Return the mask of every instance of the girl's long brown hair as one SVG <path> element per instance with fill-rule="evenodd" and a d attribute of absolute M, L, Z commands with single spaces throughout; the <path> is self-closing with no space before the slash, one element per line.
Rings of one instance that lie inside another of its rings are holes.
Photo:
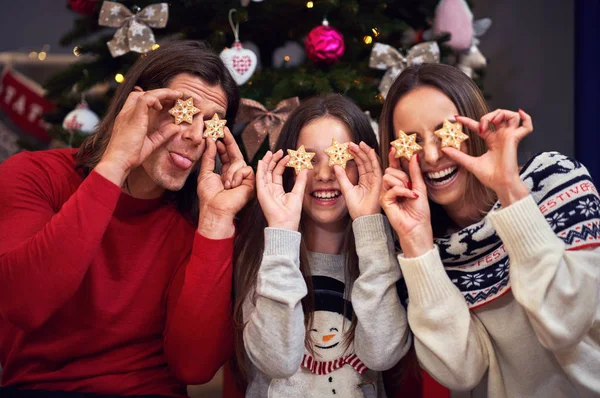
<path fill-rule="evenodd" d="M 184 40 L 165 44 L 158 49 L 141 56 L 128 71 L 123 82 L 118 88 L 112 100 L 102 121 L 98 126 L 93 134 L 86 138 L 77 152 L 77 168 L 82 171 L 83 175 L 87 176 L 100 161 L 110 140 L 114 123 L 116 118 L 135 86 L 139 86 L 145 91 L 167 87 L 172 79 L 179 74 L 188 73 L 199 77 L 210 85 L 220 85 L 226 93 L 227 101 L 226 117 L 230 128 L 235 120 L 239 103 L 239 90 L 237 85 L 219 57 L 202 42 Z M 197 194 L 197 178 L 198 168 L 189 175 L 184 186 L 180 191 L 171 193 L 170 198 L 176 205 L 179 211 L 187 217 L 193 224 L 197 222 L 198 201 Z"/>
<path fill-rule="evenodd" d="M 234 318 L 236 338 L 236 359 L 232 364 L 233 372 L 239 382 L 246 382 L 249 367 L 246 361 L 243 333 L 244 325 L 243 304 L 247 297 L 255 303 L 256 297 L 248 297 L 254 289 L 264 250 L 264 230 L 268 223 L 256 198 L 244 210 L 239 224 L 240 228 L 234 247 Z M 320 117 L 330 117 L 338 119 L 346 125 L 355 143 L 362 141 L 377 151 L 377 141 L 367 116 L 349 99 L 339 94 L 331 94 L 326 96 L 312 98 L 304 102 L 292 112 L 282 129 L 274 150 L 296 149 L 299 135 L 303 127 Z M 358 263 L 350 217 L 349 215 L 342 252 L 346 255 L 345 275 L 346 295 L 359 274 Z M 309 292 L 302 302 L 307 331 L 311 327 L 314 308 L 313 291 L 308 253 L 304 237 L 302 237 L 300 251 L 300 268 Z M 287 168 L 283 176 L 284 189 L 288 192 L 292 189 L 295 178 L 292 169 Z M 350 344 L 353 338 L 356 321 L 354 316 L 345 344 Z M 301 219 L 300 232 L 304 230 Z"/>
<path fill-rule="evenodd" d="M 393 112 L 398 102 L 406 95 L 416 88 L 423 86 L 433 87 L 441 91 L 454 103 L 460 115 L 479 121 L 489 110 L 483 95 L 475 83 L 470 78 L 457 68 L 443 64 L 422 64 L 407 68 L 400 74 L 391 87 L 385 100 L 379 122 L 380 142 L 381 153 L 388 153 L 390 142 L 397 139 L 393 124 Z M 467 174 L 467 186 L 464 198 L 465 203 L 473 203 L 477 208 L 481 216 L 485 215 L 497 200 L 494 192 L 485 186 L 470 173 Z M 441 206 L 430 201 L 431 217 L 434 235 L 440 237 L 446 234 L 449 228 L 455 227 L 450 219 Z M 469 135 L 469 140 L 466 141 L 468 153 L 473 156 L 483 155 L 487 150 L 486 142 L 477 134 L 472 132 L 465 128 L 465 133 Z M 388 160 L 385 155 L 382 160 L 384 168 L 388 166 Z"/>

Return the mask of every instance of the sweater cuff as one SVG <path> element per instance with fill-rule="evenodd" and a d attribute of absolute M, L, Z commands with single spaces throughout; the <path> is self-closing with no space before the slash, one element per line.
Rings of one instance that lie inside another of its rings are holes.
<path fill-rule="evenodd" d="M 231 258 L 233 254 L 234 243 L 235 235 L 231 237 L 223 239 L 211 239 L 201 235 L 196 229 L 192 251 L 192 255 L 196 256 L 207 262 L 218 261 L 224 258 Z"/>
<path fill-rule="evenodd" d="M 452 283 L 447 275 L 442 263 L 437 246 L 419 257 L 411 258 L 405 258 L 402 254 L 398 254 L 398 258 L 408 291 L 410 303 L 423 307 L 438 304 L 458 292 L 456 288 Z"/>
<path fill-rule="evenodd" d="M 383 242 L 387 242 L 387 235 L 386 233 L 389 229 L 388 224 L 384 216 L 380 214 L 374 214 L 360 217 L 353 221 L 352 227 L 358 251 L 358 246 L 364 246 L 370 243 Z"/>
<path fill-rule="evenodd" d="M 79 189 L 92 199 L 100 203 L 112 212 L 115 210 L 119 198 L 121 194 L 121 188 L 95 171 L 92 171 L 81 184 Z"/>
<path fill-rule="evenodd" d="M 265 243 L 264 256 L 273 255 L 280 255 L 289 256 L 295 259 L 299 258 L 301 235 L 299 232 L 285 229 L 267 227 L 264 231 L 265 239 Z"/>
<path fill-rule="evenodd" d="M 561 245 L 562 243 L 556 236 L 552 229 L 539 209 L 533 197 L 530 195 L 504 208 L 492 212 L 488 215 L 496 231 L 506 247 L 506 249 L 514 262 L 520 262 L 525 259 L 538 256 L 542 252 L 546 250 L 548 246 Z"/>

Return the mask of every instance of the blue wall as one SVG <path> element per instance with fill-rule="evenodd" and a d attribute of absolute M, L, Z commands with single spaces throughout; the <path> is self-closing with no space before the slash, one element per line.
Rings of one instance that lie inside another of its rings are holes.
<path fill-rule="evenodd" d="M 575 157 L 586 165 L 597 185 L 600 180 L 600 67 L 600 2 L 596 0 L 577 0 L 575 8 L 575 122 Z"/>

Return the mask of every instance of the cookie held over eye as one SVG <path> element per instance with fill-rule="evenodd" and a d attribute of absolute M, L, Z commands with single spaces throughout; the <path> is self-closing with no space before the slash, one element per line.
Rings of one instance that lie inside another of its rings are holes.
<path fill-rule="evenodd" d="M 416 143 L 416 134 L 407 135 L 400 129 L 398 133 L 398 138 L 390 143 L 394 147 L 396 151 L 395 158 L 403 157 L 410 161 L 415 152 L 421 151 L 422 147 Z"/>
<path fill-rule="evenodd" d="M 219 116 L 215 113 L 210 120 L 204 121 L 205 127 L 203 137 L 205 138 L 209 137 L 216 141 L 220 138 L 224 138 L 224 127 L 227 121 L 227 120 L 223 119 L 219 119 Z"/>
<path fill-rule="evenodd" d="M 443 125 L 441 129 L 435 131 L 434 134 L 439 137 L 442 141 L 441 147 L 452 147 L 460 151 L 460 147 L 463 141 L 467 140 L 469 136 L 463 132 L 463 125 L 457 122 L 453 123 L 447 120 L 444 120 Z"/>
<path fill-rule="evenodd" d="M 186 100 L 177 99 L 175 106 L 168 111 L 175 119 L 175 124 L 178 125 L 184 122 L 192 124 L 194 115 L 200 112 L 200 110 L 194 106 L 192 96 Z"/>
<path fill-rule="evenodd" d="M 290 157 L 290 159 L 286 165 L 286 167 L 291 167 L 295 169 L 296 175 L 301 171 L 305 169 L 313 169 L 311 161 L 315 154 L 314 152 L 306 152 L 304 145 L 301 145 L 297 150 L 293 150 L 289 149 L 287 151 Z"/>
<path fill-rule="evenodd" d="M 336 139 L 333 137 L 331 146 L 324 150 L 329 157 L 329 166 L 338 165 L 345 169 L 348 161 L 354 159 L 354 157 L 349 151 L 349 142 L 343 143 L 338 143 Z"/>

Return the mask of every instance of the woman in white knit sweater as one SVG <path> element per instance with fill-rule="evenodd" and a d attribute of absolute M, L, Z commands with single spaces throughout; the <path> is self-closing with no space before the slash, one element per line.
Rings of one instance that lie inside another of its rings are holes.
<path fill-rule="evenodd" d="M 495 397 L 600 397 L 600 256 L 599 197 L 587 171 L 579 162 L 555 152 L 538 154 L 520 169 L 517 163 L 518 142 L 533 130 L 531 117 L 522 111 L 497 110 L 490 113 L 477 86 L 459 70 L 446 65 L 426 64 L 406 69 L 394 83 L 387 96 L 380 122 L 381 146 L 384 150 L 404 132 L 420 146 L 410 160 L 395 158 L 396 148 L 390 151 L 380 202 L 398 236 L 402 252 L 399 259 L 408 296 L 408 317 L 419 362 L 435 379 L 452 390 L 452 396 Z M 443 128 L 461 123 L 469 139 L 458 142 L 460 151 L 448 145 L 452 139 Z"/>

